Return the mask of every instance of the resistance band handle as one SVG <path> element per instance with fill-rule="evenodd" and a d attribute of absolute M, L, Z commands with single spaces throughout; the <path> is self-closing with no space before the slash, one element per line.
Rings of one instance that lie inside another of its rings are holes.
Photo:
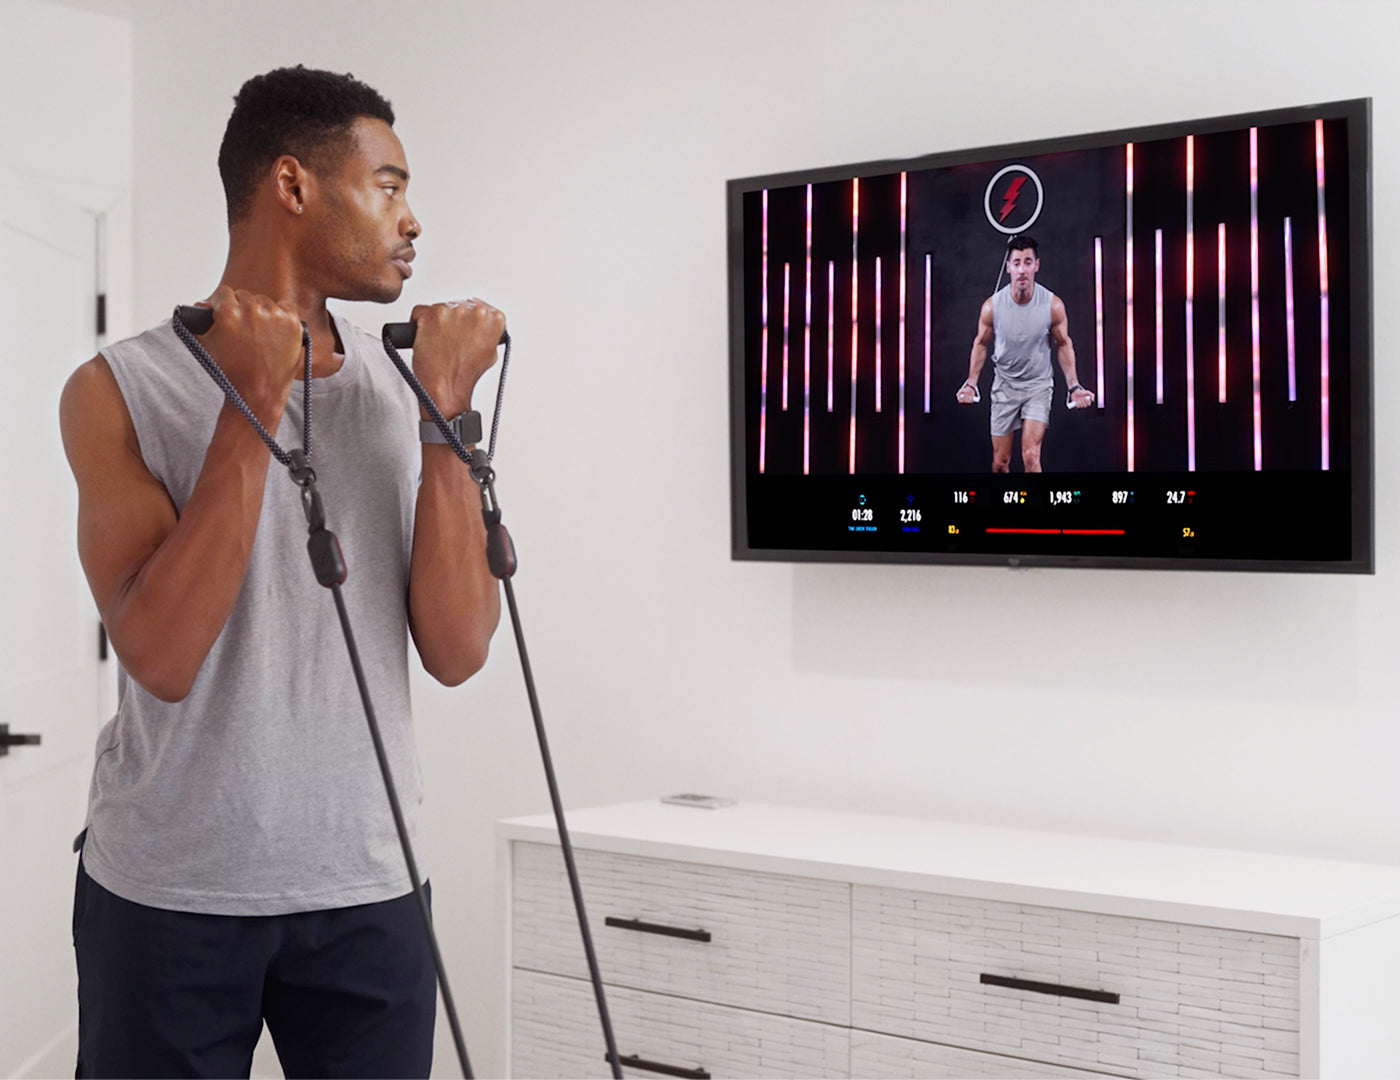
<path fill-rule="evenodd" d="M 209 331 L 213 324 L 214 316 L 212 308 L 187 305 L 180 305 L 177 310 L 181 320 L 189 331 L 197 336 L 201 335 Z"/>
<path fill-rule="evenodd" d="M 407 349 L 413 347 L 416 334 L 416 322 L 399 322 L 397 323 L 386 323 L 383 328 L 383 334 L 387 335 L 396 349 Z M 504 330 L 498 345 L 506 345 L 509 341 L 509 334 Z"/>

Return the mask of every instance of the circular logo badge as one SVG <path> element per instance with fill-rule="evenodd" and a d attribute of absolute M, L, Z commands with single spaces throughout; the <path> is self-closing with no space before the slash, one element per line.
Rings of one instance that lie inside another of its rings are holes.
<path fill-rule="evenodd" d="M 1001 168 L 989 181 L 984 194 L 984 209 L 989 223 L 1000 232 L 1009 236 L 1028 230 L 1040 215 L 1044 200 L 1042 182 L 1033 170 L 1023 164 L 1013 164 Z"/>

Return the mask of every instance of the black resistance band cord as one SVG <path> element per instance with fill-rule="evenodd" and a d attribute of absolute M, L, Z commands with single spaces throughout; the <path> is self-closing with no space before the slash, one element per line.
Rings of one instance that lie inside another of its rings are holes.
<path fill-rule="evenodd" d="M 310 463 L 312 451 L 311 394 L 311 340 L 303 324 L 304 377 L 303 448 L 287 451 L 276 443 L 196 336 L 213 326 L 212 309 L 182 305 L 175 310 L 171 325 L 181 341 L 241 414 L 252 425 L 277 461 L 286 467 L 299 487 L 308 524 L 308 550 L 318 582 L 332 592 L 408 873 L 426 933 L 460 1065 L 467 1080 L 473 1077 L 463 1036 L 418 870 L 340 587 L 348 575 L 337 537 L 327 528 L 323 504 Z M 510 334 L 501 335 L 504 351 L 488 449 L 484 454 L 468 450 L 399 354 L 398 349 L 412 347 L 416 331 L 415 323 L 385 324 L 382 339 L 387 354 L 457 456 L 467 465 L 481 491 L 483 519 L 487 530 L 487 557 L 492 574 L 503 582 L 551 800 L 563 852 L 613 1077 L 622 1080 L 621 1068 L 556 779 L 511 580 L 517 565 L 513 545 L 503 523 L 494 490 L 493 459 L 511 350 Z"/>

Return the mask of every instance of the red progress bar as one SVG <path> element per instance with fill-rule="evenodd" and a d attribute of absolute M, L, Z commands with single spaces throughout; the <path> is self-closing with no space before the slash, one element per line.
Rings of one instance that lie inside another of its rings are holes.
<path fill-rule="evenodd" d="M 994 528 L 990 527 L 983 530 L 988 534 L 1014 534 L 1049 535 L 1127 535 L 1124 529 L 1066 529 L 1044 528 Z"/>

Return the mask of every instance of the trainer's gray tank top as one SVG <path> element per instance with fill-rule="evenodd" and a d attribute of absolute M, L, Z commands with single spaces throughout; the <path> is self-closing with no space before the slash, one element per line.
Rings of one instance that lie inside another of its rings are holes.
<path fill-rule="evenodd" d="M 129 901 L 167 909 L 226 915 L 270 915 L 383 901 L 409 892 L 406 873 L 331 594 L 317 583 L 306 551 L 307 528 L 298 488 L 272 455 L 248 571 L 232 611 L 184 700 L 165 704 L 120 670 L 118 712 L 99 734 L 83 863 L 97 883 Z M 313 380 L 313 458 L 330 528 L 338 535 L 349 569 L 343 592 L 411 835 L 415 835 L 421 785 L 410 715 L 406 605 L 411 534 L 420 462 L 416 403 L 375 338 L 334 317 L 346 356 L 338 372 Z M 129 409 L 145 464 L 181 510 L 192 494 L 224 397 L 178 339 L 168 322 L 102 350 Z M 303 383 L 294 385 L 275 438 L 285 449 L 301 445 Z"/>
<path fill-rule="evenodd" d="M 1036 282 L 1030 301 L 1023 306 L 1012 299 L 1010 284 L 999 290 L 992 297 L 993 318 L 995 339 L 994 348 L 995 376 L 1016 384 L 1027 385 L 1053 380 L 1049 334 L 1053 293 Z"/>

